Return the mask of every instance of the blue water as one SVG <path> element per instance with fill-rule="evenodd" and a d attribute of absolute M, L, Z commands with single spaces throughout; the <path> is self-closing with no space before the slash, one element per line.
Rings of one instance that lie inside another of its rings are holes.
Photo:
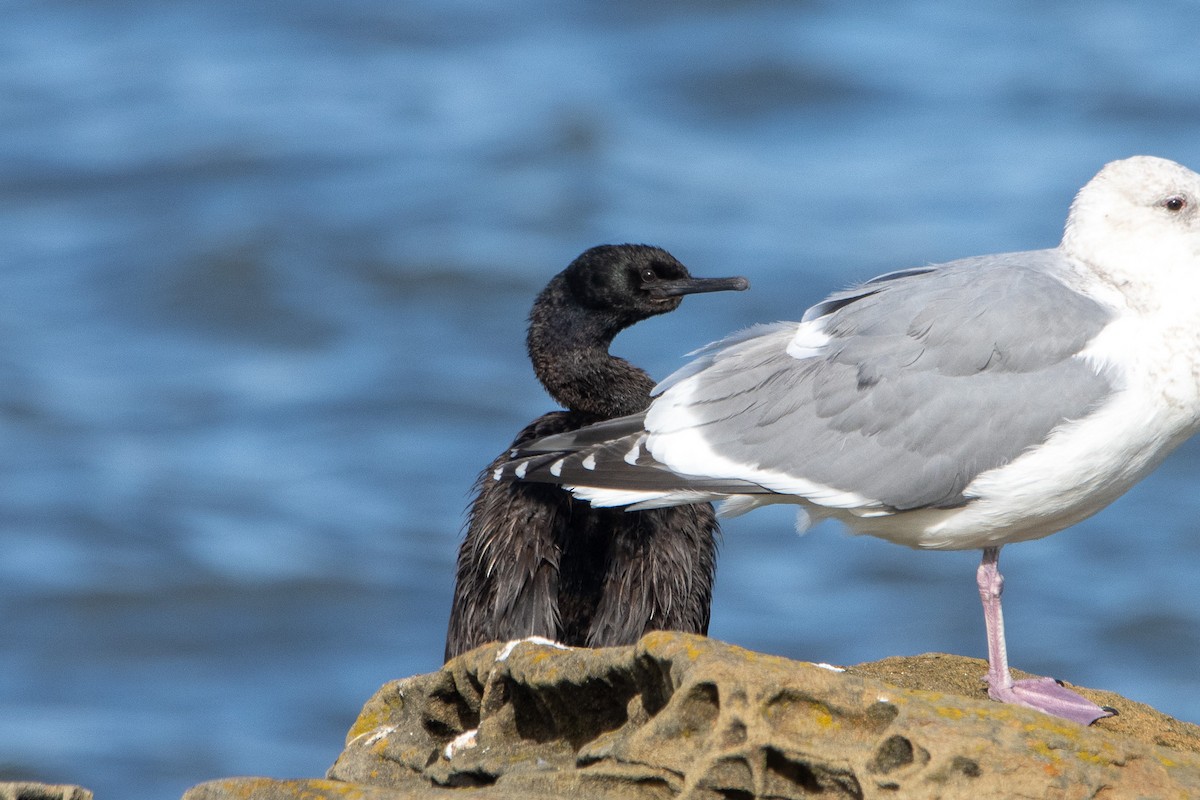
<path fill-rule="evenodd" d="M 1053 246 L 1073 193 L 1108 159 L 1151 153 L 1200 167 L 1200 4 L 994 4 L 782 2 L 446 2 L 76 2 L 0 2 L 0 434 L 0 777 L 83 783 L 108 799 L 172 798 L 202 780 L 232 775 L 319 776 L 332 762 L 359 707 L 382 682 L 439 667 L 462 513 L 475 475 L 527 420 L 551 408 L 523 357 L 524 319 L 535 292 L 583 248 L 605 241 L 645 241 L 669 248 L 698 274 L 747 274 L 752 292 L 689 298 L 681 311 L 622 334 L 615 349 L 661 377 L 692 349 L 751 322 L 792 318 L 827 291 L 889 269 L 984 252 Z M 1058 536 L 1004 550 L 1011 660 L 1022 667 L 1122 693 L 1200 723 L 1200 587 L 1193 577 L 1200 558 L 1200 446 L 1191 443 L 1109 510 Z M 841 663 L 932 651 L 984 655 L 972 553 L 920 553 L 824 527 L 798 539 L 787 510 L 767 509 L 727 524 L 710 633 L 732 643 L 793 657 Z"/>

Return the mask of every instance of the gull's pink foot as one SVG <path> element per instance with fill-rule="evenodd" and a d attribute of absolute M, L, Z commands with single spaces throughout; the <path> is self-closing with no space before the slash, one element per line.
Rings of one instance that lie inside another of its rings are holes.
<path fill-rule="evenodd" d="M 1045 677 L 1015 681 L 1009 680 L 1007 686 L 989 686 L 988 696 L 997 701 L 1020 705 L 1073 721 L 1086 726 L 1098 719 L 1115 715 L 1116 711 L 1101 707 L 1073 691 L 1066 688 L 1051 678 Z"/>

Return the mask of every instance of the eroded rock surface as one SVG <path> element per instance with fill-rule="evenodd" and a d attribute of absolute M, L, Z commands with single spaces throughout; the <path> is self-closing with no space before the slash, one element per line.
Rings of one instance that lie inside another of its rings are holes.
<path fill-rule="evenodd" d="M 47 784 L 34 782 L 0 782 L 0 800 L 93 800 L 93 794 L 90 790 L 74 785 Z"/>
<path fill-rule="evenodd" d="M 235 779 L 204 784 L 185 795 L 186 800 L 362 797 L 366 800 L 448 797 L 470 800 L 541 797 L 726 800 L 733 798 L 1037 798 L 1200 797 L 1200 730 L 1113 695 L 1083 692 L 1123 713 L 1087 729 L 1037 712 L 987 701 L 979 690 L 983 661 L 945 656 L 890 660 L 845 671 L 768 656 L 696 636 L 654 632 L 633 647 L 573 651 L 536 643 L 485 646 L 450 662 L 441 671 L 388 683 L 368 702 L 348 736 L 345 749 L 324 780 L 290 781 Z M 956 693 L 966 679 L 968 696 Z"/>

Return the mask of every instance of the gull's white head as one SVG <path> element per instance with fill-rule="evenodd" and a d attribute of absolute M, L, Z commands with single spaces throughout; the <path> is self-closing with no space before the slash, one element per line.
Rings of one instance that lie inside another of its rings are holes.
<path fill-rule="evenodd" d="M 1144 284 L 1166 287 L 1170 280 L 1184 278 L 1189 284 L 1200 281 L 1200 175 L 1173 161 L 1149 156 L 1136 156 L 1107 164 L 1077 194 L 1071 206 L 1061 246 L 1065 254 L 1086 264 L 1102 277 L 1124 290 Z"/>

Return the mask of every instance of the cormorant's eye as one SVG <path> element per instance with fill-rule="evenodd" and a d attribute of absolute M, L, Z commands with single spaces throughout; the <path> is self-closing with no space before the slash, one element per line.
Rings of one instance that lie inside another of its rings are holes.
<path fill-rule="evenodd" d="M 1167 198 L 1162 201 L 1161 205 L 1171 212 L 1178 212 L 1184 209 L 1188 204 L 1187 198 L 1179 195 L 1175 195 Z"/>

